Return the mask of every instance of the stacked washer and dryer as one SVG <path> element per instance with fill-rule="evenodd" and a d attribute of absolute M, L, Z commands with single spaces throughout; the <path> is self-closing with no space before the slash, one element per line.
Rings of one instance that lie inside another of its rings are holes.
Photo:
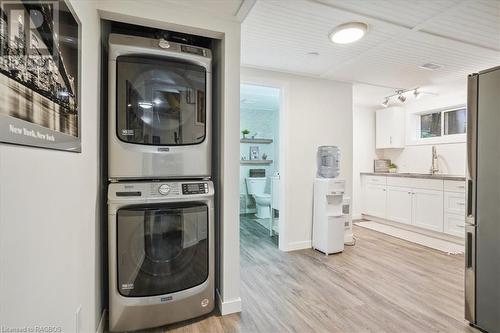
<path fill-rule="evenodd" d="M 214 306 L 214 187 L 211 181 L 211 53 L 209 49 L 143 37 L 111 34 L 109 38 L 108 173 L 109 178 L 108 197 L 109 287 L 109 331 L 127 331 L 159 326 L 199 316 L 211 312 Z"/>

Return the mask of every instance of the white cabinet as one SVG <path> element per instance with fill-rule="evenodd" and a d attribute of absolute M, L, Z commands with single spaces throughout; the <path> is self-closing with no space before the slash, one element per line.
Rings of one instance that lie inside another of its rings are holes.
<path fill-rule="evenodd" d="M 393 221 L 408 224 L 412 224 L 412 189 L 410 188 L 403 187 L 387 186 L 386 218 Z"/>
<path fill-rule="evenodd" d="M 444 226 L 443 230 L 445 233 L 459 237 L 465 237 L 465 230 L 464 232 L 465 225 L 465 192 L 458 191 L 454 192 L 445 192 L 444 197 Z M 464 183 L 460 184 L 456 184 L 455 189 L 465 189 Z M 453 190 L 453 188 L 447 187 L 445 182 L 445 189 L 449 189 Z"/>
<path fill-rule="evenodd" d="M 379 185 L 365 182 L 364 186 L 363 197 L 363 209 L 364 213 L 370 215 L 378 217 L 385 218 L 386 216 L 386 185 Z"/>
<path fill-rule="evenodd" d="M 413 224 L 416 226 L 434 231 L 443 232 L 443 190 L 414 189 L 412 193 L 413 199 L 412 198 L 413 216 Z"/>
<path fill-rule="evenodd" d="M 395 177 L 386 177 L 374 175 L 365 175 L 362 182 L 363 186 L 363 214 L 438 232 L 445 232 L 452 235 L 459 235 L 459 229 L 457 217 L 465 201 L 463 197 L 464 193 L 450 191 L 445 200 L 444 189 L 445 185 L 443 180 L 419 178 Z M 460 184 L 449 183 L 448 188 L 460 189 Z M 445 223 L 445 218 L 449 219 Z"/>
<path fill-rule="evenodd" d="M 403 109 L 399 107 L 392 107 L 376 111 L 376 149 L 393 148 L 403 148 L 405 143 L 404 132 L 404 120 L 405 114 Z"/>

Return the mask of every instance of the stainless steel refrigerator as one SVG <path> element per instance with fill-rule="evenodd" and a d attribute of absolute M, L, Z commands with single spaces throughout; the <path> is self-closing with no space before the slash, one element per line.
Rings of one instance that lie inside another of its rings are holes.
<path fill-rule="evenodd" d="M 474 326 L 491 333 L 500 332 L 500 66 L 479 73 L 470 75 L 468 79 L 468 113 L 467 136 L 467 153 L 468 157 L 467 178 L 466 249 L 465 254 L 465 317 Z"/>

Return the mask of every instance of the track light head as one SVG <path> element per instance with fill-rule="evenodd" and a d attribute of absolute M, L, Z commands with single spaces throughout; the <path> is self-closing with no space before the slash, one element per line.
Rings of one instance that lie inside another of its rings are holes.
<path fill-rule="evenodd" d="M 385 98 L 385 100 L 380 104 L 384 107 L 387 107 L 389 103 L 389 98 Z"/>
<path fill-rule="evenodd" d="M 398 100 L 402 103 L 404 103 L 406 100 L 406 96 L 404 96 L 401 92 L 398 97 Z"/>
<path fill-rule="evenodd" d="M 418 88 L 416 88 L 413 93 L 413 94 L 415 98 L 415 99 L 419 99 L 421 97 L 421 93 L 418 91 Z"/>

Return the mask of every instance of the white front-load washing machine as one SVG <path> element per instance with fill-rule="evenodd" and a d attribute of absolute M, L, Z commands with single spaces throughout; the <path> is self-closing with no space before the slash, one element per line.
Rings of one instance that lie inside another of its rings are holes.
<path fill-rule="evenodd" d="M 113 332 L 118 331 L 128 331 L 160 326 L 200 316 L 212 312 L 214 304 L 214 189 L 211 181 L 172 181 L 170 182 L 133 182 L 113 183 L 109 184 L 108 199 L 109 293 L 109 330 Z"/>
<path fill-rule="evenodd" d="M 110 34 L 109 39 L 108 83 L 108 177 L 113 180 L 187 178 L 202 178 L 211 176 L 211 133 L 212 55 L 209 49 L 171 42 L 165 40 L 115 34 Z"/>

